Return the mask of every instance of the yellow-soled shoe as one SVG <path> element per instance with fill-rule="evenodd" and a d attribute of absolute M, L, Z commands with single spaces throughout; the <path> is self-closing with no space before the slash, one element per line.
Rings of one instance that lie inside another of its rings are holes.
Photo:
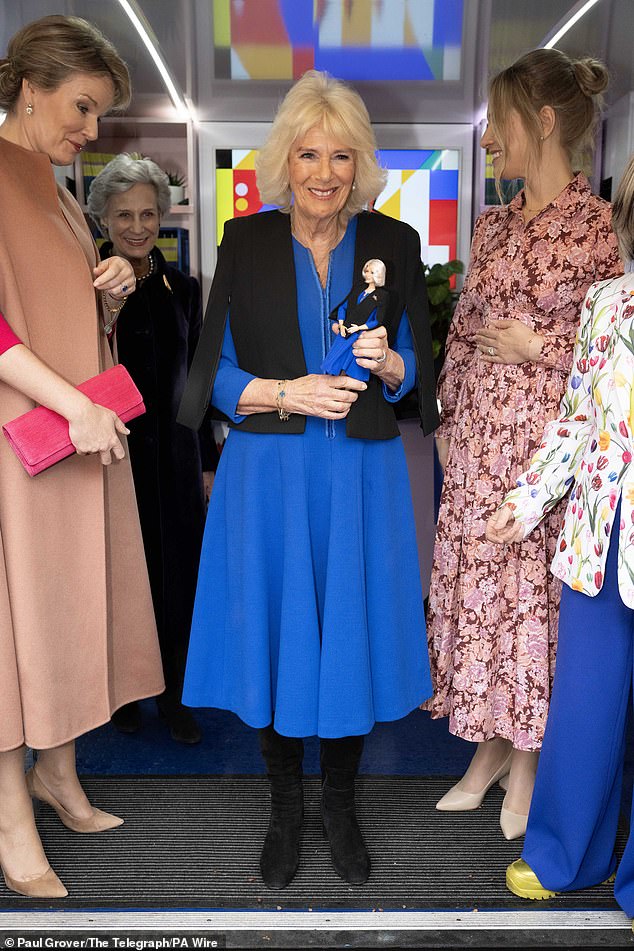
<path fill-rule="evenodd" d="M 506 884 L 508 889 L 519 897 L 534 900 L 541 900 L 555 897 L 559 893 L 544 888 L 535 874 L 527 863 L 522 859 L 518 859 L 506 868 Z"/>

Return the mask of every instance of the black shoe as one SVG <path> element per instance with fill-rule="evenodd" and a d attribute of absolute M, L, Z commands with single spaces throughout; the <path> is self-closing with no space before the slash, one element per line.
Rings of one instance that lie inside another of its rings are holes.
<path fill-rule="evenodd" d="M 283 889 L 291 882 L 297 871 L 299 864 L 301 835 L 303 822 L 303 794 L 301 784 L 298 788 L 281 792 L 272 788 L 271 816 L 260 858 L 260 868 L 263 880 L 267 887 L 273 889 Z"/>
<path fill-rule="evenodd" d="M 142 723 L 141 711 L 138 702 L 131 702 L 119 708 L 112 714 L 111 721 L 118 731 L 125 734 L 133 734 L 140 730 Z"/>
<path fill-rule="evenodd" d="M 356 885 L 365 883 L 370 876 L 371 866 L 370 857 L 357 821 L 354 798 L 354 782 L 349 788 L 339 789 L 330 787 L 327 780 L 322 786 L 322 799 L 321 804 L 324 836 L 329 840 L 332 864 L 335 871 L 344 881 Z"/>
<path fill-rule="evenodd" d="M 167 702 L 157 698 L 157 705 L 160 718 L 166 721 L 172 739 L 183 744 L 193 745 L 199 743 L 202 738 L 202 732 L 194 716 L 190 710 L 179 702 Z"/>

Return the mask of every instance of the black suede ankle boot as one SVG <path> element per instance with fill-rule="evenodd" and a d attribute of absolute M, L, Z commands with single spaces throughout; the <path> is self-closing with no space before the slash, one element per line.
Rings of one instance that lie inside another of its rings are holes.
<path fill-rule="evenodd" d="M 285 888 L 295 876 L 299 863 L 299 855 L 303 816 L 303 799 L 302 776 L 303 743 L 301 739 L 285 737 L 278 734 L 270 726 L 259 731 L 261 749 L 266 764 L 271 796 L 271 811 L 269 823 L 260 859 L 261 876 L 268 888 L 277 889 Z"/>
<path fill-rule="evenodd" d="M 363 742 L 363 737 L 347 737 L 340 740 L 321 740 L 322 790 L 321 806 L 324 834 L 329 840 L 333 868 L 342 879 L 352 884 L 363 884 L 369 878 L 371 867 L 370 857 L 356 817 L 355 802 L 355 783 Z"/>

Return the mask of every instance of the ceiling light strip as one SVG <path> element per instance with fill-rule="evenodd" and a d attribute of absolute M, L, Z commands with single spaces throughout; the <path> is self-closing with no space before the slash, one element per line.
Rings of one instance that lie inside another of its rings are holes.
<path fill-rule="evenodd" d="M 121 6 L 133 25 L 155 64 L 162 78 L 171 99 L 177 112 L 181 118 L 192 118 L 191 114 L 183 97 L 176 85 L 160 52 L 158 41 L 150 25 L 135 0 L 118 0 Z"/>
<path fill-rule="evenodd" d="M 540 45 L 541 48 L 553 48 L 572 27 L 600 0 L 578 0 L 566 15 L 545 38 Z"/>

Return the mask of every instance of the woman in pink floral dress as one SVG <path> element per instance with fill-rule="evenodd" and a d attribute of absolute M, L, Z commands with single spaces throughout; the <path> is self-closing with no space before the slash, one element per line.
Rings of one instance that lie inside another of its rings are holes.
<path fill-rule="evenodd" d="M 606 68 L 592 60 L 572 61 L 557 49 L 531 51 L 491 82 L 488 124 L 480 145 L 492 154 L 496 179 L 524 178 L 526 187 L 508 205 L 486 211 L 476 222 L 469 271 L 449 335 L 440 388 L 442 423 L 436 434 L 440 459 L 445 471 L 431 585 L 428 629 L 435 693 L 427 707 L 434 717 L 449 716 L 449 731 L 479 745 L 466 774 L 436 805 L 440 810 L 476 809 L 493 782 L 510 774 L 500 822 L 507 839 L 523 835 L 547 713 L 555 659 L 560 583 L 548 573 L 564 511 L 554 510 L 525 541 L 501 550 L 486 541 L 485 524 L 538 446 L 545 422 L 555 414 L 568 378 L 581 303 L 590 284 L 622 272 L 608 204 L 592 194 L 586 177 L 573 173 L 572 157 L 592 133 L 600 94 L 607 84 Z"/>

